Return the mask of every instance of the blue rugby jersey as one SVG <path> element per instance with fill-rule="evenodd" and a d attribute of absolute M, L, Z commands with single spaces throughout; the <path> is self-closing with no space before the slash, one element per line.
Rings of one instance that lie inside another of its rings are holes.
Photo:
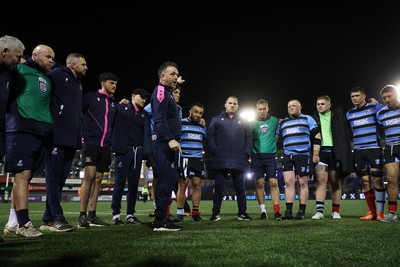
<path fill-rule="evenodd" d="M 196 158 L 203 159 L 203 142 L 206 137 L 206 127 L 202 124 L 198 122 L 194 121 L 190 121 L 187 117 L 181 120 L 182 126 L 182 132 L 180 145 L 182 150 L 182 157 L 187 158 Z"/>
<path fill-rule="evenodd" d="M 346 118 L 350 125 L 353 135 L 354 149 L 365 149 L 378 148 L 380 147 L 379 142 L 380 137 L 378 131 L 378 125 L 376 117 L 377 112 L 384 106 L 379 103 L 366 103 L 365 105 L 359 108 L 355 107 L 350 109 L 346 114 Z"/>
<path fill-rule="evenodd" d="M 277 129 L 277 135 L 281 137 L 283 142 L 283 146 L 284 154 L 289 155 L 310 155 L 311 147 L 312 147 L 310 135 L 312 130 L 318 127 L 317 123 L 311 116 L 303 114 L 299 114 L 298 116 L 291 116 L 287 117 L 280 122 Z"/>
<path fill-rule="evenodd" d="M 382 125 L 384 129 L 385 137 L 386 141 L 386 145 L 392 146 L 396 145 L 400 145 L 400 106 L 394 107 L 396 108 L 391 109 L 386 106 L 381 109 L 381 110 L 377 112 L 376 117 L 378 121 L 378 123 Z"/>
<path fill-rule="evenodd" d="M 151 103 L 147 104 L 144 108 L 144 111 L 146 111 L 150 119 L 150 122 L 151 132 L 153 132 L 154 125 L 154 121 L 152 115 Z"/>

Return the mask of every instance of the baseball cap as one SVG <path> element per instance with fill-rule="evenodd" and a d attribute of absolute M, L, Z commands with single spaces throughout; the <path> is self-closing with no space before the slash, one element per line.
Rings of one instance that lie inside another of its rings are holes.
<path fill-rule="evenodd" d="M 150 95 L 145 89 L 141 88 L 137 88 L 133 90 L 132 93 L 133 94 L 138 94 L 142 97 L 141 98 L 145 99 L 149 97 Z"/>

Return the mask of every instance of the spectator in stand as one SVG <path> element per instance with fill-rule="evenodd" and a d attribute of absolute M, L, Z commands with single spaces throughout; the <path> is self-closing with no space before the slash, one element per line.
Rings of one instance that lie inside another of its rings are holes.
<path fill-rule="evenodd" d="M 148 199 L 149 195 L 149 190 L 147 185 L 145 185 L 142 187 L 142 191 L 141 191 L 143 202 L 146 203 Z"/>
<path fill-rule="evenodd" d="M 355 87 L 350 90 L 351 101 L 355 106 L 346 112 L 346 118 L 352 131 L 352 137 L 354 148 L 354 157 L 356 173 L 360 176 L 365 197 L 369 210 L 365 216 L 360 217 L 360 220 L 382 220 L 384 217 L 385 195 L 385 191 L 383 179 L 383 173 L 382 150 L 380 146 L 380 138 L 376 116 L 377 112 L 384 106 L 372 98 L 367 103 L 364 89 L 360 87 Z M 375 200 L 378 203 L 376 208 Z"/>

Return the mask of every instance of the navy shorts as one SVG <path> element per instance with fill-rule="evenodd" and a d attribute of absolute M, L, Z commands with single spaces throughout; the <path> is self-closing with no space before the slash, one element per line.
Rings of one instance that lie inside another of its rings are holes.
<path fill-rule="evenodd" d="M 110 148 L 101 147 L 94 145 L 89 144 L 85 144 L 83 148 L 84 164 L 84 166 L 96 166 L 96 171 L 100 173 L 108 172 L 110 170 L 111 160 L 111 152 Z"/>
<path fill-rule="evenodd" d="M 179 174 L 179 178 L 182 179 L 196 177 L 200 177 L 198 178 L 204 179 L 205 172 L 204 161 L 203 159 L 193 158 L 181 158 L 180 161 Z"/>
<path fill-rule="evenodd" d="M 26 170 L 30 170 L 34 173 L 39 174 L 43 174 L 44 170 L 45 160 L 46 148 L 50 140 L 48 137 L 27 133 L 20 133 L 8 134 L 6 137 L 6 144 L 5 167 L 6 172 L 14 173 L 19 172 Z"/>
<path fill-rule="evenodd" d="M 277 167 L 276 154 L 257 154 L 251 156 L 252 164 L 251 163 L 253 176 L 255 179 L 264 178 L 276 178 L 277 176 Z"/>
<path fill-rule="evenodd" d="M 384 154 L 383 156 L 384 160 L 384 164 L 389 163 L 400 162 L 400 145 L 390 146 L 386 145 L 384 149 Z"/>
<path fill-rule="evenodd" d="M 329 169 L 340 168 L 341 166 L 340 161 L 337 160 L 333 149 L 330 147 L 321 147 L 320 154 L 319 153 L 320 162 L 327 164 Z"/>
<path fill-rule="evenodd" d="M 372 149 L 359 149 L 354 151 L 354 153 L 355 167 L 356 171 L 361 171 L 363 170 L 372 168 L 377 169 L 382 169 L 383 164 L 382 159 L 382 152 L 381 148 L 374 148 Z"/>
<path fill-rule="evenodd" d="M 282 165 L 283 172 L 288 171 L 293 171 L 297 174 L 301 176 L 309 175 L 310 173 L 310 157 L 306 155 L 288 155 L 284 154 L 283 158 Z"/>

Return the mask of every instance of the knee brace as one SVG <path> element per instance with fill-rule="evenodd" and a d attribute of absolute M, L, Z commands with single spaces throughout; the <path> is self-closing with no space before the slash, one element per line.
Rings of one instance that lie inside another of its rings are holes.
<path fill-rule="evenodd" d="M 328 169 L 328 165 L 324 163 L 320 162 L 319 163 L 315 165 L 314 169 L 318 171 L 326 171 L 327 173 Z"/>

